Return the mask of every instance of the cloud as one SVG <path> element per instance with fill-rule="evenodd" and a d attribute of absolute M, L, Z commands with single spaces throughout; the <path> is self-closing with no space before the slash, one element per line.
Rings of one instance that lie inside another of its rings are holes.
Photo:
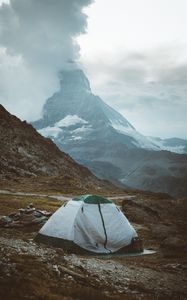
<path fill-rule="evenodd" d="M 97 57 L 97 60 L 84 61 L 84 65 L 87 65 L 86 71 L 91 80 L 93 89 L 95 93 L 100 95 L 107 103 L 122 113 L 138 130 L 147 135 L 156 135 L 164 137 L 178 136 L 187 138 L 187 125 L 186 121 L 187 107 L 187 62 L 184 58 L 184 54 L 181 48 L 173 47 L 166 47 L 142 52 L 132 52 L 128 53 L 119 51 L 109 58 Z"/>
<path fill-rule="evenodd" d="M 4 79 L 0 81 L 0 101 L 13 112 L 18 114 L 19 116 L 31 119 L 37 118 L 41 112 L 42 105 L 48 96 L 58 89 L 58 72 L 63 69 L 74 68 L 79 57 L 79 46 L 76 41 L 76 37 L 85 32 L 87 24 L 87 17 L 82 10 L 91 3 L 92 0 L 11 0 L 8 4 L 3 3 L 0 8 L 0 77 Z M 22 113 L 16 109 L 18 103 L 22 104 Z"/>
<path fill-rule="evenodd" d="M 9 0 L 0 0 L 0 102 L 11 112 L 22 118 L 32 121 L 40 117 L 43 105 L 47 98 L 59 89 L 58 73 L 63 69 L 72 68 L 78 65 L 80 50 L 76 40 L 78 36 L 84 33 L 87 27 L 87 17 L 84 12 L 84 8 L 90 4 L 93 0 Z M 184 48 L 177 46 L 177 40 L 175 45 L 170 45 L 160 48 L 142 51 L 138 50 L 129 51 L 122 49 L 115 49 L 112 53 L 112 47 L 104 54 L 93 51 L 93 57 L 86 56 L 81 58 L 81 62 L 84 66 L 94 92 L 99 95 L 110 105 L 125 115 L 140 132 L 150 135 L 171 136 L 175 135 L 183 137 L 187 135 L 186 121 L 187 107 L 187 65 L 186 46 Z M 98 36 L 93 40 L 100 52 L 102 43 Z M 112 36 L 108 39 L 112 44 Z"/>

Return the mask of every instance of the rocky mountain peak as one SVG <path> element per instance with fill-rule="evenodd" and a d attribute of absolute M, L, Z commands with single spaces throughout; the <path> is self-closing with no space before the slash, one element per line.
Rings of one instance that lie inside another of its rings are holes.
<path fill-rule="evenodd" d="M 81 69 L 75 69 L 73 70 L 66 70 L 61 72 L 60 75 L 60 83 L 62 92 L 67 92 L 72 90 L 72 89 L 77 92 L 77 91 L 82 92 L 91 92 L 90 84 L 87 78 L 84 73 Z"/>
<path fill-rule="evenodd" d="M 45 104 L 43 110 L 43 115 L 42 119 L 32 123 L 36 129 L 42 129 L 48 127 L 53 127 L 62 120 L 66 118 L 74 117 L 83 119 L 85 123 L 89 124 L 90 128 L 92 127 L 96 128 L 101 126 L 110 127 L 114 129 L 119 127 L 121 128 L 125 128 L 128 130 L 135 130 L 133 126 L 119 113 L 109 106 L 99 97 L 93 94 L 91 90 L 89 81 L 82 70 L 77 69 L 75 70 L 68 70 L 60 72 L 60 90 L 56 92 L 53 96 L 48 99 Z"/>

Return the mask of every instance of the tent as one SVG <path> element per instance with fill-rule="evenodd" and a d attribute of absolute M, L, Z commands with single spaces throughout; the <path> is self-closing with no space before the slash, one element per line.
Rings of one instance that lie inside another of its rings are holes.
<path fill-rule="evenodd" d="M 135 230 L 121 211 L 116 205 L 109 200 L 97 195 L 82 195 L 67 202 L 54 213 L 40 230 L 35 239 L 37 241 L 42 242 L 63 248 L 75 252 L 80 250 L 84 250 L 96 253 L 113 253 L 131 244 L 132 239 L 137 237 L 137 234 Z"/>

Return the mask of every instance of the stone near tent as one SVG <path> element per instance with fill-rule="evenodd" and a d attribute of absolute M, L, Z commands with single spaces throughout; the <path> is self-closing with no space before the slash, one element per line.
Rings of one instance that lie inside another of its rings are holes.
<path fill-rule="evenodd" d="M 0 219 L 0 227 L 4 227 L 7 223 L 8 224 L 12 222 L 12 219 L 8 216 L 1 216 Z"/>
<path fill-rule="evenodd" d="M 51 212 L 44 211 L 38 210 L 34 208 L 32 203 L 25 208 L 19 208 L 17 212 L 13 212 L 11 213 L 7 216 L 0 216 L 0 227 L 11 228 L 24 227 L 39 224 L 44 224 L 52 214 Z"/>
<path fill-rule="evenodd" d="M 76 253 L 77 252 L 87 251 L 94 253 L 102 253 L 107 254 L 120 251 L 121 250 L 129 247 L 134 239 L 137 239 L 137 234 L 135 230 L 121 211 L 116 205 L 109 200 L 96 195 L 83 195 L 67 202 L 52 215 L 36 236 L 35 240 L 39 242 L 43 242 L 51 245 L 64 248 L 64 250 Z M 137 242 L 135 242 L 137 252 L 143 251 L 141 249 L 137 247 Z"/>

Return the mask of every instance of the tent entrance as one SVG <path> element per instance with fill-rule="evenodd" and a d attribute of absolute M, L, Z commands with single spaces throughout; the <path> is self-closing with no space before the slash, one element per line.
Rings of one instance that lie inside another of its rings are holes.
<path fill-rule="evenodd" d="M 89 251 L 93 251 L 97 253 L 111 253 L 111 252 L 107 247 L 107 234 L 103 217 L 101 205 L 97 204 L 93 205 L 85 204 L 79 211 L 76 218 L 74 226 L 74 242 L 81 247 Z"/>

